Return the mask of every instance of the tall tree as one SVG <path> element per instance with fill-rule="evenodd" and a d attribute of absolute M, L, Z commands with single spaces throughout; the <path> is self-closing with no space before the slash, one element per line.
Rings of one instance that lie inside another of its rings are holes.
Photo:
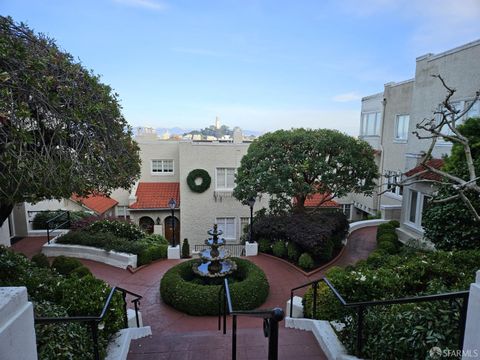
<path fill-rule="evenodd" d="M 374 161 L 373 150 L 366 142 L 359 140 L 335 130 L 321 129 L 313 130 L 300 128 L 289 130 L 280 130 L 261 136 L 251 144 L 246 155 L 242 159 L 241 164 L 236 176 L 236 187 L 234 191 L 234 196 L 241 201 L 246 201 L 249 197 L 265 194 L 270 195 L 270 210 L 275 211 L 292 208 L 300 212 L 305 212 L 305 201 L 307 197 L 317 193 L 325 195 L 317 208 L 323 203 L 337 197 L 343 196 L 350 192 L 371 194 L 378 171 Z"/>
<path fill-rule="evenodd" d="M 59 49 L 53 40 L 45 36 L 36 34 L 24 24 L 17 24 L 10 18 L 0 16 L 0 226 L 9 215 L 15 203 L 26 201 L 35 202 L 45 199 L 68 197 L 73 193 L 84 195 L 94 192 L 107 193 L 115 187 L 129 188 L 140 173 L 139 147 L 132 139 L 131 129 L 121 113 L 118 97 L 109 86 L 101 83 L 99 77 L 87 70 L 69 54 Z"/>

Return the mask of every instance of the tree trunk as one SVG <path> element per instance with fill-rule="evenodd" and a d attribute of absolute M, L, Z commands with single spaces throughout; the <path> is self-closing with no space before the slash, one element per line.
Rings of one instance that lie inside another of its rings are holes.
<path fill-rule="evenodd" d="M 306 198 L 305 196 L 297 195 L 295 198 L 295 204 L 293 208 L 293 212 L 298 213 L 304 213 L 306 212 L 305 205 L 304 206 Z"/>
<path fill-rule="evenodd" d="M 4 223 L 5 221 L 13 210 L 13 204 L 8 204 L 0 203 L 0 228 Z"/>

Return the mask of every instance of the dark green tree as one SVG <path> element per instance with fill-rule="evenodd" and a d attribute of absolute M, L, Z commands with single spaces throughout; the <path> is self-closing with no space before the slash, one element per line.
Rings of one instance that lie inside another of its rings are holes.
<path fill-rule="evenodd" d="M 45 199 L 68 197 L 73 193 L 84 195 L 95 192 L 106 193 L 117 187 L 129 188 L 138 176 L 140 171 L 139 147 L 132 139 L 131 129 L 122 115 L 118 97 L 109 86 L 101 83 L 99 77 L 86 69 L 69 54 L 59 49 L 53 40 L 43 35 L 35 33 L 24 24 L 17 24 L 9 17 L 0 17 L 0 226 L 9 215 L 14 204 L 25 201 L 36 202 Z"/>
<path fill-rule="evenodd" d="M 322 202 L 345 195 L 350 192 L 371 194 L 377 177 L 377 167 L 374 161 L 373 149 L 365 142 L 344 134 L 335 130 L 321 129 L 313 130 L 300 128 L 289 130 L 280 130 L 261 136 L 251 144 L 246 155 L 242 159 L 241 164 L 236 176 L 236 187 L 233 195 L 239 200 L 244 202 L 251 197 L 267 193 L 270 197 L 270 209 L 275 212 L 293 208 L 301 213 L 305 211 L 304 203 L 308 196 L 318 193 L 326 195 Z"/>
<path fill-rule="evenodd" d="M 480 225 L 462 199 L 457 196 L 459 189 L 448 184 L 439 185 L 439 191 L 427 207 L 423 215 L 423 225 L 425 229 L 425 236 L 436 245 L 437 249 L 450 250 L 480 248 Z M 442 171 L 462 179 L 469 179 L 469 169 L 463 144 L 457 141 L 453 146 L 450 156 L 446 157 Z M 471 155 L 476 172 L 480 172 L 480 119 L 467 119 L 464 124 L 457 127 L 458 132 L 468 139 Z M 475 191 L 468 189 L 463 193 L 475 210 L 480 213 L 480 201 L 479 194 Z M 447 202 L 442 199 L 449 199 Z"/>

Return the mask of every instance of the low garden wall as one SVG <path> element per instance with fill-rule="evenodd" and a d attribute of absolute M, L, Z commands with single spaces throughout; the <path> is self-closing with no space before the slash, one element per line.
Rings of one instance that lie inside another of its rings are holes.
<path fill-rule="evenodd" d="M 56 243 L 57 236 L 54 239 L 50 240 L 50 244 L 45 243 L 42 248 L 42 253 L 49 257 L 65 256 L 91 260 L 107 264 L 116 267 L 125 269 L 129 266 L 136 268 L 137 266 L 137 255 L 112 251 L 108 251 L 98 248 L 88 246 Z"/>
<path fill-rule="evenodd" d="M 369 220 L 357 221 L 349 224 L 349 233 L 351 233 L 362 228 L 374 226 L 377 226 L 381 224 L 389 222 L 389 220 L 379 219 L 371 219 L 373 220 Z"/>

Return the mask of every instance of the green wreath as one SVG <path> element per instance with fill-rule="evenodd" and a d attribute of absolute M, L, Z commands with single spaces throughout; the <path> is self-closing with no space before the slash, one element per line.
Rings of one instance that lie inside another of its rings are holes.
<path fill-rule="evenodd" d="M 187 183 L 190 189 L 195 192 L 200 193 L 202 193 L 207 190 L 210 186 L 211 182 L 211 178 L 207 171 L 203 169 L 194 169 L 188 174 L 187 179 Z M 197 185 L 195 180 L 199 178 L 201 178 L 201 183 Z"/>

